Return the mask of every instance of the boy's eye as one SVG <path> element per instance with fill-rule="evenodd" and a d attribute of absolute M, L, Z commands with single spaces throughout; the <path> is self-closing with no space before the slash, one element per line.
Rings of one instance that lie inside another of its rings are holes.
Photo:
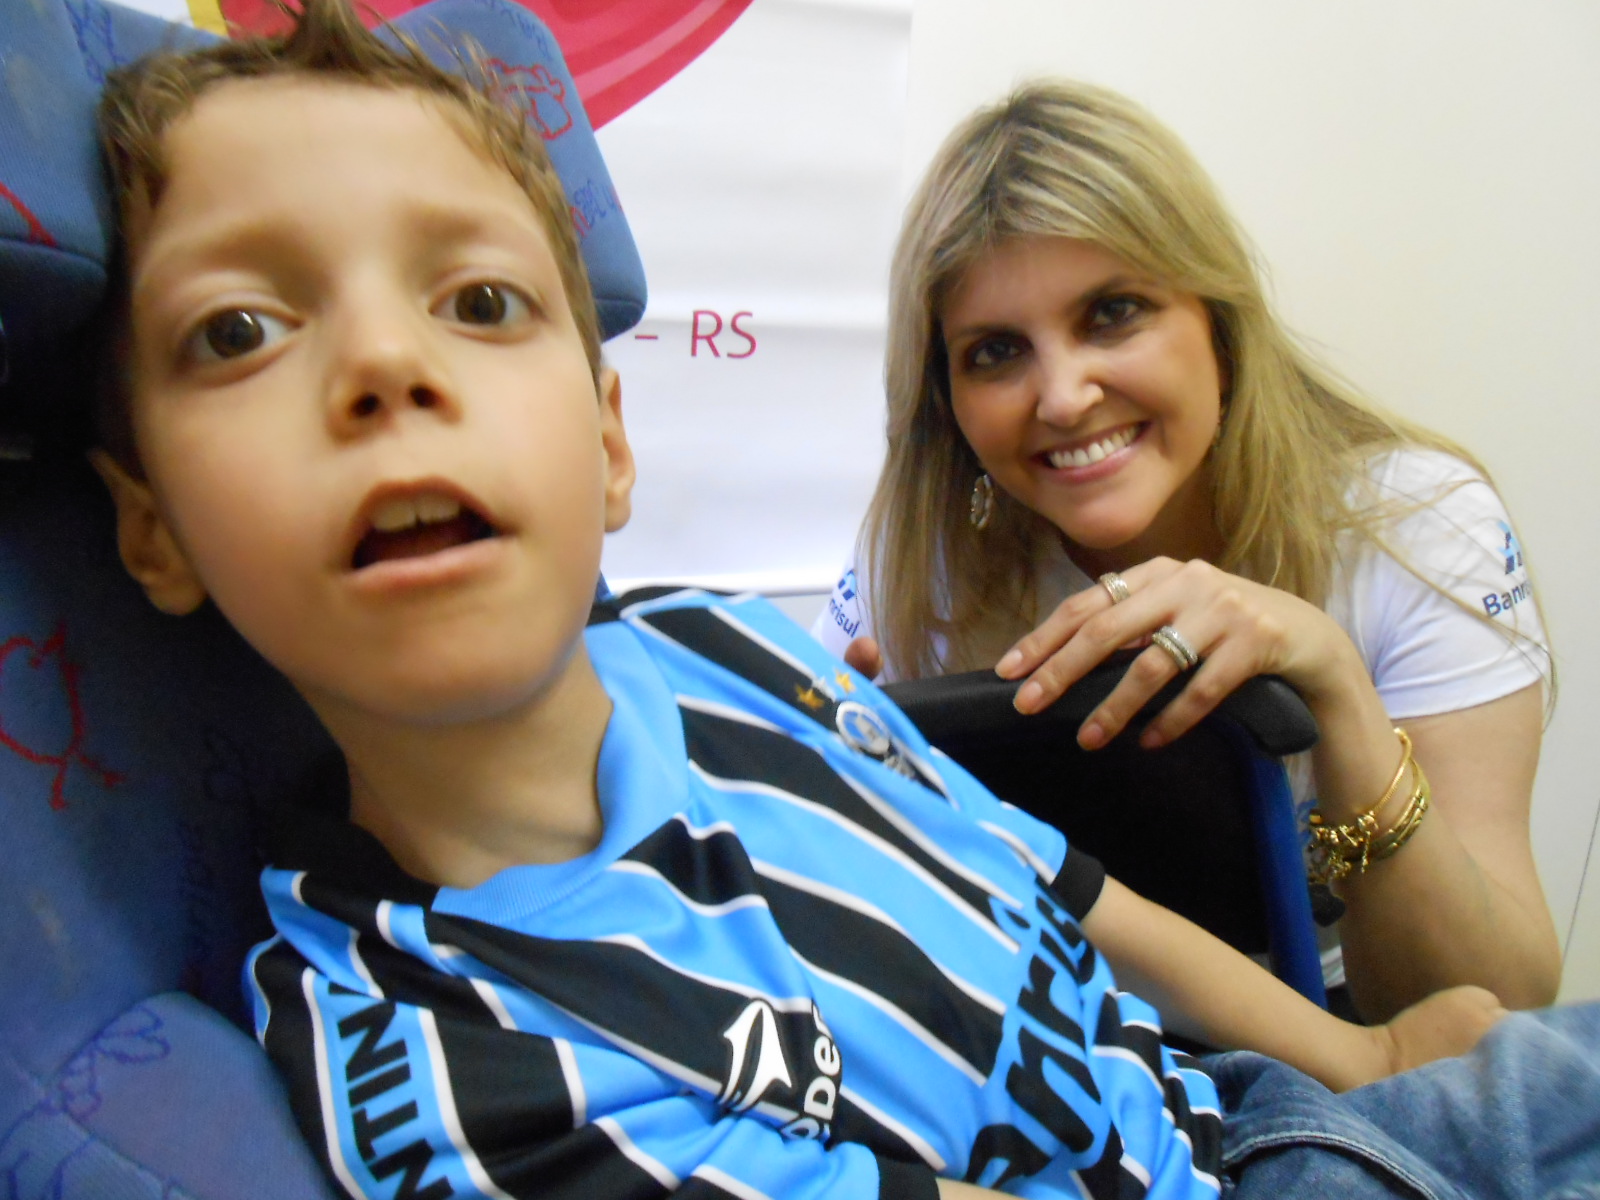
<path fill-rule="evenodd" d="M 187 346 L 189 357 L 198 362 L 212 362 L 230 360 L 252 353 L 287 332 L 287 326 L 281 320 L 257 311 L 238 309 L 218 312 L 206 318 L 190 337 Z"/>
<path fill-rule="evenodd" d="M 467 285 L 454 292 L 440 307 L 445 310 L 441 315 L 463 324 L 479 326 L 499 326 L 523 319 L 529 315 L 529 302 L 516 290 L 502 284 L 481 282 Z"/>

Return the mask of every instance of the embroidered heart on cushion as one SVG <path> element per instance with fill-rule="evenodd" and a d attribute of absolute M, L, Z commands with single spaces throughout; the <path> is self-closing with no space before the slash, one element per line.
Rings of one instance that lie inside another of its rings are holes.
<path fill-rule="evenodd" d="M 87 732 L 79 688 L 79 667 L 65 656 L 66 628 L 60 627 L 43 642 L 20 634 L 0 642 L 0 746 L 28 762 L 49 768 L 53 776 L 50 789 L 50 808 L 59 810 L 67 807 L 65 790 L 69 769 L 84 768 L 107 789 L 118 786 L 124 777 L 93 760 L 82 751 Z"/>
<path fill-rule="evenodd" d="M 32 762 L 57 764 L 66 760 L 80 738 L 75 672 L 64 655 L 64 636 L 60 631 L 43 641 L 20 635 L 0 641 L 0 745 Z"/>
<path fill-rule="evenodd" d="M 689 65 L 725 32 L 750 4 L 751 0 L 516 0 L 545 22 L 561 47 L 593 127 L 597 129 L 635 105 Z M 287 22 L 273 0 L 220 0 L 220 12 L 232 30 L 256 33 L 281 33 Z M 399 16 L 420 6 L 422 0 L 368 0 L 358 7 L 369 23 Z"/>

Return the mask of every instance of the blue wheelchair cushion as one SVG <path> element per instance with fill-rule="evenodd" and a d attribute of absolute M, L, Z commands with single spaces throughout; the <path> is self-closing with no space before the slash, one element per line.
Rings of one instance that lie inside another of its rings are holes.
<path fill-rule="evenodd" d="M 267 803 L 338 760 L 332 744 L 294 692 L 211 610 L 180 620 L 156 612 L 117 562 L 110 505 L 85 463 L 57 463 L 0 506 L 0 818 L 0 964 L 0 1182 L 10 1162 L 30 1184 L 8 1198 L 115 1195 L 128 1171 L 92 1139 L 62 1132 L 86 1113 L 76 1102 L 60 1113 L 42 1104 L 81 1075 L 83 1055 L 153 997 L 182 990 L 216 1012 L 215 1023 L 247 1025 L 240 970 L 249 945 L 270 933 L 256 879 L 255 831 Z M 130 1123 L 168 1131 L 146 1144 L 121 1131 L 113 1142 L 124 1159 L 178 1164 L 212 1162 L 207 1179 L 263 1156 L 292 1166 L 306 1156 L 264 1062 L 247 1073 L 235 1063 L 261 1054 L 243 1031 L 232 1058 L 188 1045 L 193 1020 L 165 1023 L 163 1066 L 128 1074 Z M 262 1106 L 281 1115 L 234 1138 L 223 1119 L 236 1106 Z M 313 1195 L 263 1187 L 241 1174 L 236 1188 L 197 1187 L 191 1195 Z M 48 1184 L 58 1166 L 81 1184 L 63 1192 Z M 224 1105 L 211 1100 L 222 1084 L 234 1093 Z"/>
<path fill-rule="evenodd" d="M 247 1029 L 239 972 L 248 946 L 271 933 L 257 883 L 254 831 L 267 805 L 340 760 L 304 702 L 210 609 L 178 621 L 156 612 L 120 566 L 105 492 L 79 456 L 29 465 L 7 461 L 10 444 L 0 438 L 0 828 L 0 1194 L 12 1200 L 88 1197 L 324 1197 L 331 1194 L 289 1117 L 281 1087 Z M 0 319 L 13 370 L 0 399 L 0 430 L 18 411 L 78 397 L 36 386 L 103 293 L 112 222 L 93 130 L 96 90 L 110 67 L 156 46 L 206 37 L 98 0 L 2 0 L 0 45 Z M 435 27 L 470 36 L 543 134 L 569 194 L 606 334 L 626 329 L 643 313 L 643 271 L 570 76 L 552 39 L 527 12 L 504 0 L 438 0 L 397 22 L 425 47 L 444 52 Z"/>
<path fill-rule="evenodd" d="M 300 1140 L 279 1079 L 254 1041 L 211 1009 L 183 993 L 166 993 L 135 1004 L 97 1032 L 48 1080 L 23 1079 L 21 1110 L 0 1114 L 0 1179 L 7 1179 L 13 1198 L 113 1196 L 130 1200 L 260 1200 L 264 1195 L 316 1199 L 333 1195 L 315 1159 Z M 151 1103 L 153 1097 L 183 1097 L 184 1104 Z M 0 1069 L 12 1074 L 16 1064 L 6 1060 Z"/>

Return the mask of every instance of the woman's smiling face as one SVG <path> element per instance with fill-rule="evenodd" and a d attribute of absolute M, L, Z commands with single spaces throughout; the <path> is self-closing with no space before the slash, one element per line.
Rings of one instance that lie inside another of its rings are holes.
<path fill-rule="evenodd" d="M 1150 278 L 1102 248 L 1070 238 L 1036 237 L 1007 241 L 988 253 L 957 280 L 938 313 L 948 356 L 953 413 L 967 441 L 995 483 L 1062 531 L 1085 569 L 1118 569 L 1160 554 L 1183 558 L 1205 556 L 1217 550 L 1206 458 L 1221 419 L 1222 374 L 1215 351 L 1209 314 L 1199 298 Z"/>

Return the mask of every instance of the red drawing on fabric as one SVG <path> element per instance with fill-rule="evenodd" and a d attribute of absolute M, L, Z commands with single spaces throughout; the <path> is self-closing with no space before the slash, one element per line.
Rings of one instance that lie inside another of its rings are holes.
<path fill-rule="evenodd" d="M 540 63 L 522 66 L 507 63 L 495 57 L 486 62 L 495 77 L 494 92 L 496 96 L 522 112 L 525 120 L 532 120 L 546 141 L 553 141 L 572 128 L 572 117 L 565 103 L 566 86 Z"/>
<path fill-rule="evenodd" d="M 0 182 L 0 200 L 4 200 L 21 217 L 28 229 L 28 242 L 54 248 L 58 244 L 34 213 L 22 202 L 20 198 L 5 185 Z"/>
<path fill-rule="evenodd" d="M 705 52 L 749 6 L 752 0 L 515 0 L 542 20 L 559 44 L 592 126 L 598 129 L 651 94 Z M 219 0 L 221 14 L 234 31 L 257 33 L 283 33 L 287 22 L 275 0 Z M 366 0 L 357 7 L 369 24 L 399 16 L 420 6 L 425 0 Z"/>
<path fill-rule="evenodd" d="M 118 786 L 126 777 L 90 759 L 82 750 L 86 732 L 79 692 L 79 667 L 65 658 L 65 626 L 61 625 L 43 644 L 24 636 L 15 636 L 0 644 L 0 743 L 27 761 L 56 768 L 51 790 L 50 807 L 57 810 L 66 809 L 65 786 L 69 769 L 77 764 L 96 776 L 107 790 Z M 33 694 L 28 698 L 58 709 L 63 698 L 69 719 L 63 732 L 61 720 L 36 722 L 41 728 L 24 734 L 7 727 L 5 701 L 8 691 L 13 694 L 24 688 Z M 24 738 L 49 738 L 57 744 L 42 747 L 25 743 Z"/>

